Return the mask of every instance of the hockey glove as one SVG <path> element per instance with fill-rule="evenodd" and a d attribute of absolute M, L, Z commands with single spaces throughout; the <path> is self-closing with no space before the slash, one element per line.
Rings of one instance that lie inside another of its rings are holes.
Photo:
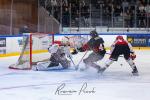
<path fill-rule="evenodd" d="M 74 55 L 77 54 L 78 54 L 78 53 L 76 49 L 72 49 L 74 50 L 70 53 Z"/>
<path fill-rule="evenodd" d="M 85 50 L 81 47 L 82 48 L 78 48 L 76 49 L 80 52 L 83 52 L 87 50 Z"/>
<path fill-rule="evenodd" d="M 133 61 L 136 57 L 135 53 L 130 53 L 130 57 Z"/>
<path fill-rule="evenodd" d="M 90 49 L 88 45 L 89 44 L 85 44 L 81 47 L 76 49 L 80 52 L 85 52 L 85 51 Z"/>

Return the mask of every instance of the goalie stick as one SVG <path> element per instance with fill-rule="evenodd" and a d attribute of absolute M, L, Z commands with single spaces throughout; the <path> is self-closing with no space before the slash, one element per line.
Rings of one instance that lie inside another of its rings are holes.
<path fill-rule="evenodd" d="M 75 67 L 75 71 L 76 69 L 77 71 L 80 64 L 88 52 L 88 50 L 87 50 L 79 62 Z"/>
<path fill-rule="evenodd" d="M 70 59 L 74 66 L 75 66 L 75 64 L 72 58 L 69 56 Z"/>

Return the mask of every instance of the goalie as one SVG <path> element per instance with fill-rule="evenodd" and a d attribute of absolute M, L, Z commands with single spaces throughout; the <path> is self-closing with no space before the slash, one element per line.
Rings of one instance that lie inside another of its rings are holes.
<path fill-rule="evenodd" d="M 114 42 L 111 47 L 110 56 L 109 60 L 106 62 L 105 67 L 101 68 L 101 72 L 105 71 L 107 67 L 108 68 L 114 61 L 117 61 L 119 56 L 122 55 L 123 55 L 128 64 L 130 65 L 133 71 L 132 72 L 133 75 L 138 75 L 138 71 L 136 66 L 133 60 L 137 57 L 136 56 L 132 48 L 131 44 L 124 40 L 125 39 L 121 36 L 117 36 L 115 41 Z"/>
<path fill-rule="evenodd" d="M 65 45 L 63 45 L 59 46 L 58 44 L 54 44 L 48 48 L 48 50 L 51 55 L 50 59 L 48 60 L 50 60 L 48 66 L 40 66 L 40 62 L 36 69 L 37 70 L 41 70 L 50 69 L 54 67 L 56 67 L 54 68 L 58 67 L 60 64 L 62 68 L 65 69 L 69 68 L 71 65 L 70 61 L 67 59 L 67 57 L 71 59 L 72 55 L 70 54 L 70 50 L 69 46 Z"/>

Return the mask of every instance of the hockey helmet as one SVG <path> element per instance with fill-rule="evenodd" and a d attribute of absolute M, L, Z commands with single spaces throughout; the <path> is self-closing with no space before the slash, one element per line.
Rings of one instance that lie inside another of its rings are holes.
<path fill-rule="evenodd" d="M 94 30 L 95 31 L 91 31 L 90 34 L 91 37 L 97 37 L 98 35 L 98 33 Z"/>
<path fill-rule="evenodd" d="M 124 40 L 123 36 L 118 36 L 117 35 L 116 40 Z"/>

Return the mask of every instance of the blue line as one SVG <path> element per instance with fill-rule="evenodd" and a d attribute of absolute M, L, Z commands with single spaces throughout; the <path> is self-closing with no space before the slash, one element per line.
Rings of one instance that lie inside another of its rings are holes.
<path fill-rule="evenodd" d="M 0 36 L 0 38 L 11 37 L 20 37 L 29 36 L 27 35 L 12 35 L 6 36 L 8 35 L 4 35 Z"/>
<path fill-rule="evenodd" d="M 150 36 L 150 33 L 98 33 L 98 35 L 131 35 L 135 36 L 136 35 L 140 35 L 145 36 L 143 35 Z M 54 34 L 52 35 L 58 36 L 69 35 L 67 36 L 72 35 L 89 35 L 91 34 L 83 33 L 79 34 L 81 33 L 73 33 L 69 34 L 67 33 L 68 34 L 65 33 L 63 34 Z M 51 35 L 53 34 L 48 34 Z"/>
<path fill-rule="evenodd" d="M 150 33 L 98 33 L 98 35 L 122 35 L 135 36 L 145 36 L 143 35 L 147 36 L 150 36 Z M 61 36 L 68 35 L 66 36 L 75 35 L 91 35 L 87 33 L 80 33 L 82 34 L 78 33 L 69 33 L 71 34 L 67 33 L 63 33 L 65 34 L 49 34 L 49 36 L 55 35 L 56 36 Z M 0 38 L 11 37 L 17 37 L 30 36 L 28 35 L 1 35 Z"/>

